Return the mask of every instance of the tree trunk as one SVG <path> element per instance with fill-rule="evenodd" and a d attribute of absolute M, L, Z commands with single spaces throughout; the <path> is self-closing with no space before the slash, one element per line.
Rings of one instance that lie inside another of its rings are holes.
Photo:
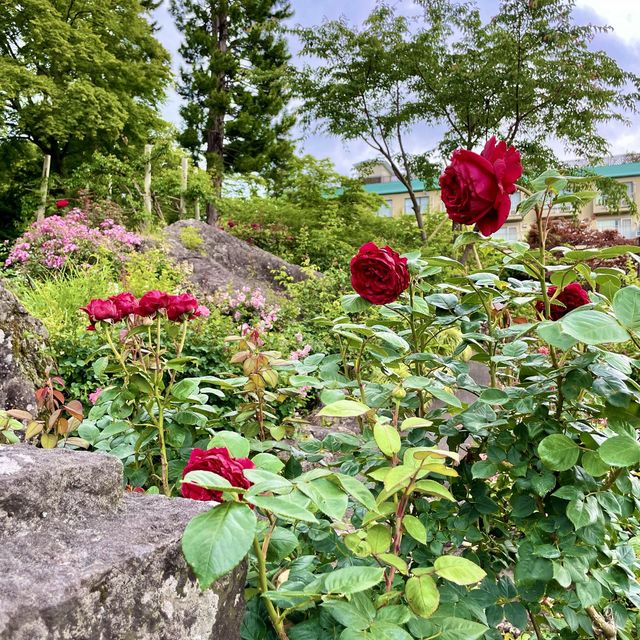
<path fill-rule="evenodd" d="M 224 155 L 225 112 L 224 101 L 219 97 L 227 90 L 226 83 L 226 75 L 224 71 L 218 71 L 216 81 L 217 79 L 216 91 L 218 95 L 217 106 L 209 110 L 208 118 L 206 155 L 207 169 L 210 175 L 215 198 L 220 198 L 222 189 L 222 180 L 224 165 Z M 226 54 L 228 46 L 228 16 L 225 10 L 220 8 L 217 14 L 212 16 L 212 36 L 215 40 L 215 46 L 220 54 Z M 214 225 L 217 220 L 218 212 L 214 202 L 207 202 L 207 222 Z"/>
<path fill-rule="evenodd" d="M 412 202 L 412 206 L 416 219 L 418 227 L 420 231 L 421 240 L 424 244 L 427 239 L 426 232 L 424 228 L 424 223 L 422 213 L 418 202 L 414 192 L 411 188 L 409 191 L 409 195 Z"/>

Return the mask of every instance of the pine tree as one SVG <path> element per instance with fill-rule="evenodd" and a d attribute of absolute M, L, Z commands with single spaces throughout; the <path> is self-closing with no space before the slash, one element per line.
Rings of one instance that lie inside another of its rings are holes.
<path fill-rule="evenodd" d="M 185 39 L 180 51 L 185 63 L 181 70 L 179 92 L 186 102 L 180 111 L 185 124 L 180 140 L 197 161 L 203 153 L 215 192 L 220 195 L 224 171 L 244 173 L 259 171 L 268 177 L 291 158 L 294 146 L 288 136 L 295 119 L 285 111 L 289 95 L 288 64 L 290 57 L 282 30 L 282 22 L 293 14 L 288 0 L 172 0 L 171 10 Z M 210 223 L 215 221 L 217 213 L 213 203 L 208 206 L 207 217 Z"/>

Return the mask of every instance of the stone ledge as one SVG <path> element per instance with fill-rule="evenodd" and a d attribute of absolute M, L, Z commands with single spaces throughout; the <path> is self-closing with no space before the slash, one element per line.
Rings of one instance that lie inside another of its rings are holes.
<path fill-rule="evenodd" d="M 122 492 L 122 466 L 119 460 L 106 454 L 79 452 L 61 449 L 45 451 L 28 445 L 0 445 L 0 532 L 22 526 L 33 528 L 47 523 L 50 519 L 61 518 L 68 520 L 85 517 L 89 514 L 114 512 L 120 503 Z"/>
<path fill-rule="evenodd" d="M 120 462 L 109 456 L 91 453 L 38 449 L 22 446 L 0 446 L 0 508 L 5 510 L 5 528 L 0 530 L 0 640 L 238 640 L 244 609 L 245 565 L 239 567 L 202 593 L 182 555 L 180 543 L 185 526 L 192 517 L 210 508 L 210 503 L 151 495 L 127 494 L 122 498 Z"/>

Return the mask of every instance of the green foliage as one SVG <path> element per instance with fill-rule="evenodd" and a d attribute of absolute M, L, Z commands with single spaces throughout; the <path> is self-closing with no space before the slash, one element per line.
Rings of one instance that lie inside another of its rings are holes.
<path fill-rule="evenodd" d="M 119 0 L 115 3 L 102 0 L 87 0 L 80 9 L 59 0 L 29 0 L 7 7 L 0 17 L 0 76 L 3 80 L 0 90 L 0 129 L 3 138 L 28 138 L 43 152 L 52 156 L 52 173 L 62 173 L 69 163 L 85 158 L 96 149 L 122 154 L 127 145 L 140 145 L 147 141 L 148 133 L 162 124 L 155 109 L 163 98 L 170 75 L 168 54 L 154 37 L 146 9 L 138 0 Z"/>
<path fill-rule="evenodd" d="M 287 63 L 290 57 L 282 31 L 282 21 L 292 15 L 290 4 L 284 0 L 239 0 L 206 2 L 199 0 L 172 0 L 171 7 L 178 29 L 184 34 L 184 42 L 179 49 L 185 65 L 181 67 L 179 93 L 186 101 L 180 112 L 186 126 L 180 137 L 181 142 L 197 159 L 204 145 L 206 162 L 218 196 L 223 171 L 246 173 L 258 171 L 264 174 L 272 174 L 288 163 L 293 147 L 288 135 L 295 119 L 284 110 L 289 96 Z M 212 33 L 211 24 L 217 25 Z"/>
<path fill-rule="evenodd" d="M 313 58 L 313 64 L 305 67 L 298 78 L 299 95 L 306 101 L 302 108 L 310 121 L 320 121 L 327 131 L 346 139 L 365 138 L 388 162 L 395 162 L 406 176 L 424 166 L 424 157 L 405 159 L 402 139 L 416 122 L 441 123 L 447 128 L 439 146 L 445 156 L 458 147 L 470 149 L 482 144 L 493 134 L 524 151 L 533 171 L 553 158 L 549 141 L 560 138 L 578 157 L 602 157 L 609 145 L 600 132 L 602 123 L 625 120 L 625 113 L 634 112 L 640 86 L 640 77 L 621 68 L 615 60 L 600 50 L 594 51 L 589 44 L 607 28 L 591 24 L 578 24 L 574 15 L 575 3 L 571 0 L 531 1 L 503 0 L 487 22 L 483 22 L 477 3 L 422 2 L 424 13 L 411 23 L 386 4 L 375 9 L 359 29 L 342 20 L 326 21 L 321 25 L 298 30 L 303 43 L 303 54 Z M 415 166 L 413 172 L 405 171 L 406 164 Z"/>
<path fill-rule="evenodd" d="M 198 230 L 194 227 L 183 227 L 180 231 L 180 241 L 188 250 L 198 250 L 202 248 L 203 240 Z"/>

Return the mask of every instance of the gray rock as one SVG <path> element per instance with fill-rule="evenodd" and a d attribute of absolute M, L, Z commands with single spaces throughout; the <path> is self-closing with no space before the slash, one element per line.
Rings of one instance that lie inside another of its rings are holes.
<path fill-rule="evenodd" d="M 49 361 L 45 354 L 45 345 L 48 335 L 46 330 L 40 321 L 30 316 L 14 295 L 0 283 L 0 409 L 21 408 L 19 409 L 33 410 L 35 406 L 34 387 L 41 381 Z"/>
<path fill-rule="evenodd" d="M 187 264 L 192 271 L 191 280 L 205 293 L 213 293 L 217 291 L 238 288 L 247 285 L 253 288 L 282 289 L 275 276 L 284 271 L 297 282 L 307 277 L 300 267 L 291 264 L 257 247 L 253 246 L 214 226 L 195 220 L 181 220 L 165 228 L 165 236 L 169 255 L 179 263 Z M 202 241 L 199 246 L 185 241 L 184 229 L 191 227 L 197 231 L 188 234 Z"/>
<path fill-rule="evenodd" d="M 26 446 L 0 446 L 0 509 L 4 514 L 0 537 L 0 640 L 238 640 L 244 605 L 245 566 L 240 566 L 205 592 L 201 592 L 181 553 L 180 540 L 185 526 L 192 517 L 210 508 L 209 504 L 185 499 L 127 493 L 123 497 L 114 480 L 121 482 L 121 465 L 116 459 L 103 454 L 37 449 Z M 58 491 L 47 485 L 62 483 Z M 20 509 L 20 493 L 27 508 Z"/>

